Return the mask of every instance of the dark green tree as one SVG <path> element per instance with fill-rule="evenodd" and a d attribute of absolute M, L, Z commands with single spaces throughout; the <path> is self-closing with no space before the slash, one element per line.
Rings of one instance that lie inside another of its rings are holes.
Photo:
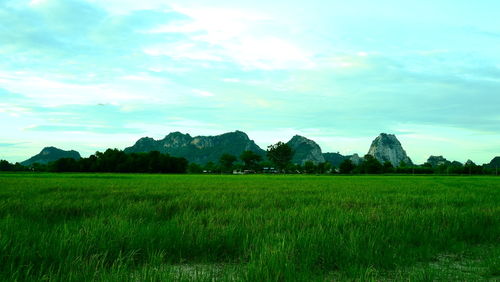
<path fill-rule="evenodd" d="M 290 146 L 282 142 L 281 142 L 276 143 L 276 144 L 268 146 L 267 152 L 267 156 L 271 162 L 273 162 L 276 167 L 279 171 L 284 172 L 284 171 L 291 162 L 294 153 Z"/>
<path fill-rule="evenodd" d="M 387 161 L 385 161 L 383 165 L 383 173 L 393 173 L 394 171 L 394 167 L 391 162 Z"/>
<path fill-rule="evenodd" d="M 262 157 L 254 152 L 252 151 L 247 150 L 247 151 L 242 152 L 241 156 L 240 154 L 240 158 L 244 163 L 244 167 L 242 168 L 249 170 L 257 170 L 259 169 L 259 165 L 258 164 L 262 159 Z"/>
<path fill-rule="evenodd" d="M 322 174 L 324 174 L 330 171 L 332 166 L 329 162 L 322 162 L 317 165 L 317 173 Z"/>
<path fill-rule="evenodd" d="M 469 161 L 464 165 L 464 169 L 463 173 L 466 174 L 472 175 L 477 174 L 483 174 L 483 170 L 482 166 L 479 166 L 474 163 L 475 162 Z"/>
<path fill-rule="evenodd" d="M 12 171 L 13 169 L 13 165 L 7 161 L 5 160 L 0 160 L 0 171 Z"/>
<path fill-rule="evenodd" d="M 79 166 L 78 161 L 72 158 L 63 158 L 51 163 L 49 166 L 51 171 L 56 172 L 78 172 L 79 170 Z"/>
<path fill-rule="evenodd" d="M 206 171 L 208 173 L 213 173 L 217 172 L 218 168 L 216 164 L 213 162 L 210 161 L 208 162 L 204 165 L 204 171 Z"/>
<path fill-rule="evenodd" d="M 195 163 L 190 163 L 188 167 L 188 173 L 195 174 L 199 174 L 203 172 L 203 168 L 199 165 Z"/>
<path fill-rule="evenodd" d="M 360 166 L 360 170 L 362 173 L 373 174 L 379 174 L 383 172 L 383 166 L 376 158 L 371 155 L 368 154 L 364 156 L 364 160 L 361 164 Z"/>
<path fill-rule="evenodd" d="M 339 172 L 342 174 L 349 174 L 353 172 L 356 167 L 353 162 L 349 159 L 346 159 L 342 161 L 342 162 L 339 166 Z"/>
<path fill-rule="evenodd" d="M 219 159 L 219 163 L 221 167 L 221 171 L 224 172 L 231 172 L 233 168 L 234 164 L 234 162 L 238 159 L 233 155 L 229 154 L 225 153 L 227 154 L 223 154 Z"/>
<path fill-rule="evenodd" d="M 308 174 L 312 174 L 315 173 L 317 168 L 315 164 L 311 161 L 308 161 L 304 163 L 304 172 Z"/>
<path fill-rule="evenodd" d="M 32 170 L 38 172 L 46 172 L 48 171 L 48 167 L 47 164 L 45 164 L 35 163 L 31 165 Z"/>
<path fill-rule="evenodd" d="M 60 172 L 112 172 L 127 173 L 131 172 L 140 173 L 186 173 L 188 164 L 187 160 L 183 158 L 172 157 L 167 154 L 162 154 L 158 151 L 154 151 L 147 153 L 136 153 L 128 154 L 120 150 L 114 149 L 109 149 L 102 153 L 98 152 L 88 158 L 83 158 L 79 160 L 69 159 L 60 159 L 54 162 L 49 165 L 51 171 Z"/>

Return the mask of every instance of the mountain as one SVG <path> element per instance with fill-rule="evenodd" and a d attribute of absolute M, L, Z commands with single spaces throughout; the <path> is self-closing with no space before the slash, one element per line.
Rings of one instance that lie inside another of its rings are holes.
<path fill-rule="evenodd" d="M 472 160 L 468 159 L 464 166 L 476 166 L 476 165 Z"/>
<path fill-rule="evenodd" d="M 175 132 L 168 134 L 163 140 L 156 140 L 147 137 L 139 139 L 134 145 L 125 149 L 125 153 L 134 153 L 156 151 L 163 153 L 167 153 L 172 156 L 185 158 L 190 162 L 201 164 L 209 162 L 218 162 L 221 155 L 227 153 L 238 157 L 243 151 L 250 150 L 262 156 L 266 155 L 264 151 L 252 140 L 251 141 L 246 133 L 240 131 L 236 131 L 214 136 L 199 136 L 193 137 L 188 134 L 184 134 L 179 132 Z"/>
<path fill-rule="evenodd" d="M 339 165 L 348 157 L 342 155 L 339 153 L 323 153 L 323 156 L 326 162 L 329 162 L 333 167 L 337 167 L 338 169 Z"/>
<path fill-rule="evenodd" d="M 436 167 L 442 165 L 448 165 L 452 163 L 446 159 L 442 156 L 430 156 L 427 161 L 432 167 Z"/>
<path fill-rule="evenodd" d="M 500 168 L 500 156 L 495 157 L 494 160 L 493 158 L 489 164 L 490 167 L 493 168 Z"/>
<path fill-rule="evenodd" d="M 351 160 L 352 163 L 357 166 L 358 165 L 360 165 L 363 160 L 363 158 L 362 158 L 357 154 L 353 154 L 355 155 L 346 156 L 347 159 Z"/>
<path fill-rule="evenodd" d="M 401 161 L 407 164 L 413 164 L 411 160 L 407 155 L 401 144 L 395 135 L 382 133 L 373 141 L 369 150 L 368 154 L 374 157 L 382 163 L 388 161 L 392 163 L 392 165 L 396 167 L 400 165 Z"/>
<path fill-rule="evenodd" d="M 314 141 L 299 135 L 294 135 L 291 140 L 286 143 L 293 149 L 294 155 L 291 163 L 293 163 L 302 165 L 307 162 L 311 161 L 315 164 L 325 162 L 325 158 L 323 156 L 320 146 Z"/>
<path fill-rule="evenodd" d="M 65 151 L 54 147 L 46 147 L 38 154 L 20 163 L 25 166 L 29 166 L 35 163 L 46 164 L 57 160 L 63 158 L 67 158 L 80 159 L 81 157 L 78 152 L 73 150 L 69 151 Z"/>

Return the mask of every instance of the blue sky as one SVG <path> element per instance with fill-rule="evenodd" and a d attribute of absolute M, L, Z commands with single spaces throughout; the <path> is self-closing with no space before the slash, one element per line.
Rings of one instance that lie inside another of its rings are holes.
<path fill-rule="evenodd" d="M 207 1 L 113 0 L 2 0 L 0 5 L 0 159 L 20 162 L 49 145 L 80 151 L 84 156 L 110 147 L 125 148 L 144 135 L 160 139 L 173 130 L 198 135 L 212 135 L 237 130 L 244 131 L 262 147 L 301 134 L 318 142 L 324 151 L 366 154 L 372 140 L 381 132 L 395 133 L 412 159 L 421 164 L 432 154 L 464 162 L 469 158 L 478 163 L 488 162 L 500 153 L 500 35 L 499 1 L 466 1 L 350 1 L 238 1 L 216 0 Z"/>

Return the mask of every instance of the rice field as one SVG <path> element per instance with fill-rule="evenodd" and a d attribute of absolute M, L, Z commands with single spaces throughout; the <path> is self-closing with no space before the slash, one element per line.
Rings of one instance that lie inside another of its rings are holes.
<path fill-rule="evenodd" d="M 240 175 L 144 175 L 122 174 L 0 174 L 0 281 L 348 281 L 357 280 L 402 281 L 457 280 L 500 281 L 500 177 L 382 176 L 362 176 Z"/>

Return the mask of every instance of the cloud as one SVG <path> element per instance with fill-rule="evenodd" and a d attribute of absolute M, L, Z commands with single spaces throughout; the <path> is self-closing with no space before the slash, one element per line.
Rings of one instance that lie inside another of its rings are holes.
<path fill-rule="evenodd" d="M 13 143 L 0 143 L 0 147 L 10 147 L 17 146 L 21 145 L 28 144 L 28 142 L 17 142 Z"/>
<path fill-rule="evenodd" d="M 192 91 L 194 92 L 194 93 L 202 97 L 211 97 L 216 96 L 211 92 L 202 90 L 198 90 L 196 89 Z"/>
<path fill-rule="evenodd" d="M 55 132 L 88 132 L 104 134 L 130 133 L 135 134 L 140 134 L 144 132 L 136 128 L 123 128 L 100 126 L 91 126 L 84 124 L 79 124 L 77 125 L 40 125 L 32 126 L 25 129 L 32 131 Z"/>
<path fill-rule="evenodd" d="M 158 27 L 148 31 L 154 34 L 176 34 L 180 33 L 189 35 L 190 41 L 171 45 L 153 46 L 144 50 L 145 53 L 155 56 L 161 55 L 195 60 L 214 61 L 225 61 L 236 64 L 246 69 L 257 69 L 268 70 L 294 68 L 303 68 L 312 67 L 313 63 L 309 58 L 313 55 L 286 38 L 277 36 L 273 34 L 263 35 L 260 26 L 271 26 L 277 24 L 271 18 L 261 14 L 251 13 L 245 11 L 214 8 L 193 9 L 176 6 L 175 10 L 189 16 L 192 20 L 179 23 L 174 23 Z"/>
<path fill-rule="evenodd" d="M 214 134 L 236 129 L 267 134 L 298 132 L 319 139 L 327 149 L 364 153 L 366 144 L 381 131 L 404 132 L 411 151 L 423 155 L 411 139 L 422 141 L 428 136 L 444 139 L 471 135 L 481 142 L 482 136 L 495 136 L 500 132 L 498 111 L 500 82 L 500 61 L 495 26 L 499 26 L 497 18 L 478 16 L 492 14 L 493 9 L 477 3 L 477 13 L 463 20 L 470 26 L 463 26 L 454 14 L 426 14 L 426 23 L 409 9 L 391 5 L 389 10 L 380 8 L 386 6 L 362 1 L 370 9 L 360 9 L 351 3 L 312 1 L 306 5 L 294 1 L 283 3 L 255 1 L 251 4 L 213 0 L 209 5 L 200 1 L 124 0 L 4 0 L 0 5 L 0 128 L 10 136 L 4 143 L 13 143 L 34 140 L 33 147 L 47 143 L 79 145 L 88 151 L 105 146 L 126 146 L 144 134 L 164 135 L 173 130 L 203 134 Z M 453 146 L 460 156 L 464 144 L 473 144 L 470 140 Z M 462 6 L 439 3 L 435 7 L 457 9 Z M 492 154 L 494 145 L 489 145 L 480 155 Z M 421 3 L 411 2 L 410 7 L 422 8 Z M 13 158 L 20 152 L 13 149 L 8 152 Z M 498 144 L 489 138 L 489 144 Z"/>
<path fill-rule="evenodd" d="M 82 80 L 85 75 L 98 73 L 97 79 L 104 80 L 112 75 L 123 75 L 123 72 L 140 69 L 147 60 L 140 53 L 141 48 L 154 42 L 163 41 L 176 41 L 182 39 L 182 35 L 161 36 L 143 32 L 154 26 L 187 19 L 184 15 L 171 11 L 162 11 L 146 10 L 114 15 L 99 7 L 83 1 L 71 0 L 66 1 L 56 0 L 48 0 L 34 7 L 24 6 L 19 4 L 12 6 L 8 5 L 0 6 L 0 24 L 10 29 L 0 29 L 0 67 L 10 69 L 38 71 L 45 76 L 52 74 L 69 73 Z"/>

